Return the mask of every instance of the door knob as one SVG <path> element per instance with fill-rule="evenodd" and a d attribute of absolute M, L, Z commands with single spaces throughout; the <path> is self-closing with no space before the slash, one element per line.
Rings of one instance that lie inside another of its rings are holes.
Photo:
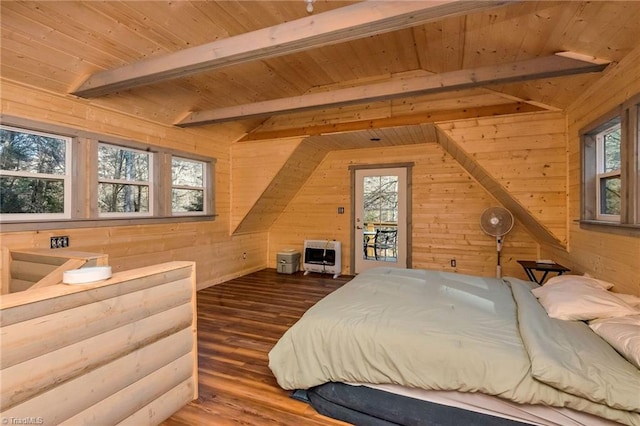
<path fill-rule="evenodd" d="M 360 226 L 356 226 L 356 229 L 364 229 Z"/>

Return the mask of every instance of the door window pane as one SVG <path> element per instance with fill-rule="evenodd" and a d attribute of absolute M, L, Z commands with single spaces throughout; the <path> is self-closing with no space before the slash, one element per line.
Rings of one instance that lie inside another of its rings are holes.
<path fill-rule="evenodd" d="M 398 211 L 398 176 L 386 175 L 363 177 L 363 218 L 365 229 L 363 236 L 363 242 L 364 246 L 363 257 L 366 260 L 397 262 L 397 233 Z"/>

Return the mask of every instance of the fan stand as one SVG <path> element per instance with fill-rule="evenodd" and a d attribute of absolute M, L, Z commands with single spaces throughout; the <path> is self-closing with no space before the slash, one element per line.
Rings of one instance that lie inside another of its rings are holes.
<path fill-rule="evenodd" d="M 501 251 L 503 239 L 503 236 L 496 236 L 497 254 L 497 256 L 496 277 L 500 279 L 501 277 Z"/>
<path fill-rule="evenodd" d="M 499 280 L 501 277 L 501 251 L 505 235 L 513 228 L 513 215 L 506 209 L 502 207 L 488 207 L 482 214 L 480 220 L 480 227 L 485 233 L 496 238 L 497 255 L 496 276 Z"/>

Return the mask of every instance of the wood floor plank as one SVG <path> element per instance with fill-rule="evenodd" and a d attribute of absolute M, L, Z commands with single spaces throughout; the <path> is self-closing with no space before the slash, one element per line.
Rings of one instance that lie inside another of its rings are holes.
<path fill-rule="evenodd" d="M 331 275 L 311 274 L 305 277 L 302 272 L 290 275 L 278 274 L 275 269 L 265 269 L 197 292 L 198 321 L 199 398 L 186 406 L 164 422 L 162 426 L 207 425 L 223 426 L 230 425 L 301 425 L 317 426 L 346 424 L 318 414 L 310 405 L 290 398 L 290 392 L 279 387 L 268 366 L 268 353 L 285 331 L 295 323 L 310 306 L 348 281 L 353 277 L 343 276 L 333 279 Z"/>

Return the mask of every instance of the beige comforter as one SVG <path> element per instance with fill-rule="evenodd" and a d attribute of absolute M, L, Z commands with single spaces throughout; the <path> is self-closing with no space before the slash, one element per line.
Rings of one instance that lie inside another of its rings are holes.
<path fill-rule="evenodd" d="M 378 268 L 362 274 L 315 305 L 283 336 L 269 354 L 270 366 L 281 387 L 288 389 L 306 389 L 326 382 L 389 383 L 418 388 L 485 393 L 518 402 L 568 407 L 630 425 L 640 425 L 640 372 L 586 327 L 576 334 L 549 318 L 530 291 L 530 284 L 514 279 L 510 281 L 431 271 Z M 589 347 L 594 354 L 580 351 L 563 360 L 557 345 L 547 345 L 544 340 L 564 339 L 559 346 L 570 351 L 572 346 Z M 529 351 L 536 353 L 536 378 L 533 374 Z M 560 334 L 540 337 L 539 329 Z M 525 327 L 520 331 L 518 316 Z"/>

